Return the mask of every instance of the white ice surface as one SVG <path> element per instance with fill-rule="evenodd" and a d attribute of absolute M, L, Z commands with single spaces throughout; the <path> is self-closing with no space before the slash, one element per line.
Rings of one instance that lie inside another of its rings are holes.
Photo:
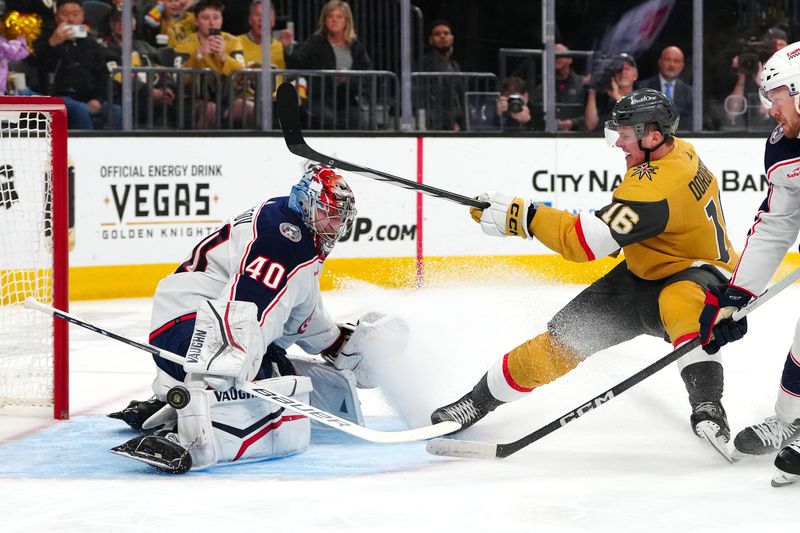
<path fill-rule="evenodd" d="M 249 528 L 275 532 L 322 531 L 488 531 L 651 531 L 798 531 L 797 509 L 800 485 L 777 489 L 770 487 L 773 457 L 743 458 L 731 466 L 689 430 L 689 404 L 675 365 L 668 367 L 607 404 L 505 460 L 477 461 L 426 456 L 423 447 L 395 455 L 394 448 L 358 448 L 383 455 L 393 468 L 339 475 L 334 463 L 326 475 L 307 478 L 302 475 L 313 450 L 274 466 L 282 475 L 238 476 L 248 465 L 233 466 L 214 476 L 121 475 L 34 477 L 19 475 L 0 477 L 0 531 L 234 531 Z M 412 335 L 407 358 L 392 367 L 386 392 L 367 391 L 361 399 L 367 417 L 402 416 L 413 425 L 424 424 L 431 410 L 464 394 L 496 358 L 544 328 L 548 319 L 581 288 L 574 286 L 529 285 L 433 288 L 416 291 L 391 291 L 363 285 L 326 294 L 327 305 L 335 316 L 358 315 L 372 309 L 395 313 L 410 322 Z M 42 418 L 0 416 L 0 469 L 4 449 L 66 424 L 96 420 L 105 424 L 104 414 L 149 395 L 152 364 L 148 355 L 72 325 L 71 330 L 71 422 L 52 423 Z M 569 411 L 668 353 L 672 347 L 659 339 L 642 337 L 593 356 L 565 377 L 500 410 L 461 435 L 470 440 L 512 441 Z M 798 314 L 795 304 L 800 288 L 794 286 L 751 315 L 749 335 L 725 350 L 726 388 L 724 403 L 734 432 L 772 413 L 778 382 Z M 73 302 L 71 312 L 139 340 L 146 339 L 150 300 Z M 45 457 L 58 470 L 64 451 L 77 443 L 52 442 Z M 89 445 L 99 437 L 90 429 L 73 438 Z M 101 451 L 97 462 L 126 461 Z"/>

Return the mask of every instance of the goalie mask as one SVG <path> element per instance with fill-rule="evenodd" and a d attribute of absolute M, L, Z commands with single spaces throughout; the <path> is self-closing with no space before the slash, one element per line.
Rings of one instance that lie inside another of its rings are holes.
<path fill-rule="evenodd" d="M 344 179 L 331 168 L 324 166 L 314 166 L 307 171 L 301 179 L 299 183 L 292 188 L 289 199 L 289 207 L 299 214 L 308 228 L 318 237 L 322 253 L 328 255 L 337 241 L 349 233 L 355 218 L 356 212 L 354 194 Z"/>

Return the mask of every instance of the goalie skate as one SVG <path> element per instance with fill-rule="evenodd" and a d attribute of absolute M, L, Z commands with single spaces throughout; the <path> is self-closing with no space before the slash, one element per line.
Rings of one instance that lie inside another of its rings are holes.
<path fill-rule="evenodd" d="M 128 424 L 134 431 L 142 431 L 144 423 L 159 410 L 166 405 L 166 402 L 154 398 L 144 401 L 130 401 L 127 407 L 120 411 L 109 413 L 108 417 L 121 420 Z"/>
<path fill-rule="evenodd" d="M 702 402 L 694 406 L 690 421 L 695 432 L 700 437 L 704 439 L 721 455 L 729 462 L 733 464 L 733 458 L 728 448 L 728 443 L 730 439 L 730 433 L 724 409 L 719 402 Z"/>
<path fill-rule="evenodd" d="M 182 474 L 190 470 L 193 463 L 188 449 L 182 447 L 177 441 L 177 434 L 166 431 L 160 431 L 155 434 L 137 437 L 111 449 L 112 453 L 140 461 L 155 467 L 161 471 L 173 474 Z"/>

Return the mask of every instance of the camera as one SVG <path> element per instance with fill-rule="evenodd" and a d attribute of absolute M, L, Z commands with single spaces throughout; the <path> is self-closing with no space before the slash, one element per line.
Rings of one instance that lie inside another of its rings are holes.
<path fill-rule="evenodd" d="M 758 73 L 760 64 L 766 61 L 771 54 L 772 47 L 768 41 L 751 38 L 749 40 L 739 40 L 738 67 L 739 71 L 746 75 L 755 75 Z"/>
<path fill-rule="evenodd" d="M 516 113 L 520 113 L 524 108 L 525 104 L 523 96 L 519 94 L 512 94 L 507 97 L 508 107 L 508 112 L 512 114 Z"/>
<path fill-rule="evenodd" d="M 634 58 L 625 52 L 611 55 L 603 54 L 599 54 L 594 57 L 592 61 L 591 74 L 591 88 L 599 92 L 607 91 L 611 86 L 611 79 L 614 74 L 623 70 L 626 62 L 631 64 L 635 69 L 636 65 Z"/>
<path fill-rule="evenodd" d="M 221 35 L 221 29 L 219 28 L 212 28 L 210 29 L 209 30 L 209 36 L 220 35 Z"/>
<path fill-rule="evenodd" d="M 85 25 L 78 25 L 72 24 L 67 26 L 70 32 L 70 36 L 73 38 L 86 38 L 88 35 L 88 27 Z"/>

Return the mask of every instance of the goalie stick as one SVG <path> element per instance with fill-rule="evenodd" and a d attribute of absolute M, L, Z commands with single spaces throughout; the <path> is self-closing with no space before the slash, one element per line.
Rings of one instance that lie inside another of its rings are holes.
<path fill-rule="evenodd" d="M 237 384 L 237 389 L 274 404 L 296 412 L 325 425 L 367 441 L 387 444 L 409 442 L 434 438 L 459 430 L 460 426 L 457 422 L 444 422 L 409 430 L 395 431 L 383 431 L 375 430 L 358 425 L 293 398 L 281 394 L 263 386 L 250 383 Z M 113 339 L 151 354 L 182 365 L 185 359 L 177 354 L 156 347 L 150 344 L 138 342 L 95 325 L 76 316 L 43 304 L 32 298 L 27 298 L 24 303 L 25 307 L 42 312 Z"/>
<path fill-rule="evenodd" d="M 284 82 L 277 89 L 277 102 L 278 114 L 285 141 L 290 152 L 301 157 L 339 169 L 359 174 L 376 180 L 383 181 L 408 189 L 422 192 L 432 196 L 452 201 L 459 204 L 482 209 L 488 208 L 491 203 L 481 201 L 455 193 L 420 183 L 366 167 L 341 160 L 320 153 L 311 148 L 304 139 L 302 134 L 297 92 L 294 86 L 288 82 Z"/>
<path fill-rule="evenodd" d="M 481 442 L 442 438 L 436 438 L 428 442 L 427 451 L 434 455 L 484 459 L 493 458 L 505 458 L 546 436 L 607 402 L 670 364 L 697 347 L 701 344 L 699 337 L 697 337 L 628 378 L 550 423 L 515 441 L 506 443 Z M 733 314 L 733 320 L 739 320 L 782 291 L 800 278 L 800 268 L 798 268 L 767 289 L 757 298 Z"/>

